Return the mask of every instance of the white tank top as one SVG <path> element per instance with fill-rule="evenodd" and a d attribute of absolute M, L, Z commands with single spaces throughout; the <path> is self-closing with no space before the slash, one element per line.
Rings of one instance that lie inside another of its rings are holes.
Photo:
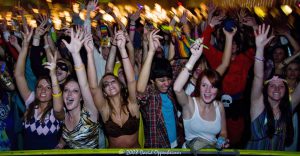
<path fill-rule="evenodd" d="M 195 106 L 195 110 L 191 119 L 183 119 L 184 128 L 185 132 L 185 138 L 188 142 L 189 141 L 196 137 L 200 137 L 209 140 L 207 141 L 215 142 L 216 140 L 216 135 L 220 133 L 221 129 L 221 116 L 220 111 L 218 105 L 216 101 L 213 101 L 213 104 L 215 108 L 216 113 L 216 117 L 214 121 L 209 121 L 205 120 L 200 116 L 198 107 L 196 99 L 193 97 L 194 104 Z"/>

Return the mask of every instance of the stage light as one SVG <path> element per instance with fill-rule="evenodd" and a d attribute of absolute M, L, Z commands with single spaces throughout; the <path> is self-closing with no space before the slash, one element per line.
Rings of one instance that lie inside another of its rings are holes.
<path fill-rule="evenodd" d="M 266 15 L 266 13 L 262 7 L 255 6 L 254 9 L 254 11 L 257 15 L 258 16 L 262 18 L 264 18 Z"/>
<path fill-rule="evenodd" d="M 281 8 L 282 10 L 287 16 L 292 13 L 292 8 L 288 5 L 281 5 Z"/>

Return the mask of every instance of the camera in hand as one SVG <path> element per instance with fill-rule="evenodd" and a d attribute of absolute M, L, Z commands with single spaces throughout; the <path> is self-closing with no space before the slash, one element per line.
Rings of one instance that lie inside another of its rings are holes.
<path fill-rule="evenodd" d="M 232 19 L 228 18 L 230 19 L 225 19 L 223 22 L 224 27 L 226 31 L 231 32 L 232 32 L 234 27 L 236 27 L 236 25 L 234 19 Z"/>

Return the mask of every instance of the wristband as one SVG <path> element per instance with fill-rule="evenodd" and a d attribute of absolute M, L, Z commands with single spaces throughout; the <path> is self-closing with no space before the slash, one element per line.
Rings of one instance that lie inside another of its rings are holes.
<path fill-rule="evenodd" d="M 49 45 L 47 43 L 45 46 L 44 44 L 44 49 L 50 48 L 49 47 Z"/>
<path fill-rule="evenodd" d="M 62 96 L 62 92 L 60 90 L 60 92 L 56 94 L 52 94 L 53 98 L 56 98 Z"/>
<path fill-rule="evenodd" d="M 80 70 L 84 68 L 84 64 L 82 64 L 78 66 L 74 66 L 75 71 L 76 70 Z"/>
<path fill-rule="evenodd" d="M 262 62 L 264 62 L 264 57 L 260 58 L 260 57 L 255 56 L 255 60 Z"/>
<path fill-rule="evenodd" d="M 189 72 L 192 71 L 192 67 L 193 69 L 192 65 L 187 63 L 186 65 L 185 63 L 185 68 L 187 68 Z"/>

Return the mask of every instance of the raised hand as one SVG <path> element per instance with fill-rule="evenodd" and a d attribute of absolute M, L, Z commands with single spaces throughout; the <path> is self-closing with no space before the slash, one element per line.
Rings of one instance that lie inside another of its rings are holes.
<path fill-rule="evenodd" d="M 248 17 L 244 17 L 241 21 L 241 23 L 247 26 L 249 26 L 253 27 L 257 25 L 255 18 L 251 16 L 246 16 Z"/>
<path fill-rule="evenodd" d="M 213 16 L 209 22 L 210 26 L 213 28 L 217 25 L 221 23 L 222 21 L 223 18 L 224 20 L 225 16 L 221 15 L 218 16 Z"/>
<path fill-rule="evenodd" d="M 237 32 L 237 28 L 235 27 L 232 28 L 233 31 L 230 32 L 225 30 L 225 28 L 223 28 L 223 31 L 226 37 L 230 37 L 233 38 L 233 37 L 236 33 Z"/>
<path fill-rule="evenodd" d="M 50 52 L 49 57 L 50 55 L 50 60 L 47 62 L 46 62 L 43 64 L 45 68 L 49 69 L 50 73 L 50 76 L 55 76 L 56 74 L 56 66 L 57 56 L 57 52 L 55 52 L 54 55 L 54 57 Z"/>
<path fill-rule="evenodd" d="M 82 28 L 77 28 L 76 32 L 75 33 L 72 27 L 70 37 L 71 37 L 71 41 L 72 42 L 68 43 L 64 40 L 62 40 L 64 44 L 65 44 L 68 49 L 72 54 L 79 53 L 80 49 L 81 49 L 82 45 L 84 42 L 84 32 Z"/>
<path fill-rule="evenodd" d="M 163 37 L 156 34 L 161 30 L 154 30 L 152 31 L 151 31 L 147 38 L 148 38 L 149 46 L 149 51 L 154 52 L 155 52 L 155 51 L 160 45 L 160 41 L 158 40 L 163 38 Z"/>
<path fill-rule="evenodd" d="M 143 9 L 138 9 L 137 11 L 129 16 L 131 22 L 135 22 L 140 16 L 140 14 L 142 10 Z"/>
<path fill-rule="evenodd" d="M 119 30 L 116 34 L 117 45 L 120 51 L 125 49 L 126 42 L 126 38 L 123 31 L 121 30 Z"/>
<path fill-rule="evenodd" d="M 238 16 L 238 20 L 242 23 L 243 19 L 247 16 L 247 14 L 245 10 L 246 9 L 241 9 L 237 15 Z"/>
<path fill-rule="evenodd" d="M 93 11 L 98 9 L 100 7 L 97 7 L 98 1 L 99 0 L 93 0 L 89 1 L 89 2 L 87 6 L 87 11 Z"/>
<path fill-rule="evenodd" d="M 188 11 L 186 10 L 185 9 L 180 19 L 180 21 L 182 24 L 186 24 L 187 22 L 187 15 Z"/>
<path fill-rule="evenodd" d="M 14 46 L 15 47 L 19 47 L 19 45 L 17 39 L 14 35 L 10 35 L 9 40 L 10 44 Z"/>
<path fill-rule="evenodd" d="M 263 50 L 266 44 L 274 37 L 273 35 L 269 37 L 267 37 L 270 29 L 270 27 L 268 24 L 267 29 L 264 23 L 263 25 L 259 25 L 258 28 L 258 30 L 254 31 L 255 36 L 256 48 L 260 50 Z"/>
<path fill-rule="evenodd" d="M 191 46 L 190 50 L 192 54 L 192 56 L 200 57 L 202 55 L 203 49 L 203 43 L 202 45 L 203 40 L 204 39 L 200 38 L 196 40 L 198 41 L 191 45 Z"/>
<path fill-rule="evenodd" d="M 45 29 L 45 27 L 48 22 L 48 18 L 49 20 L 48 16 L 39 15 L 39 19 L 38 17 L 37 19 L 40 24 L 36 29 L 35 31 L 35 35 L 40 36 L 42 36 L 45 32 L 49 31 L 49 30 L 51 26 L 49 24 Z"/>
<path fill-rule="evenodd" d="M 23 37 L 23 43 L 29 43 L 32 37 L 33 33 L 33 29 L 34 31 L 33 27 L 32 29 L 29 30 L 31 31 L 25 31 L 25 33 L 21 32 Z"/>
<path fill-rule="evenodd" d="M 85 49 L 86 49 L 88 53 L 93 53 L 94 47 L 93 37 L 91 33 L 86 33 L 84 37 L 85 39 L 84 38 L 84 43 Z"/>

